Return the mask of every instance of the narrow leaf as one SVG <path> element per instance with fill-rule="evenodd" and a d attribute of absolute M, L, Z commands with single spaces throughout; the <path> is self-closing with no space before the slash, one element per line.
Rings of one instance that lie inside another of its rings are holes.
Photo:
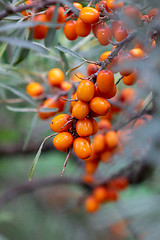
<path fill-rule="evenodd" d="M 64 52 L 60 51 L 59 52 L 60 56 L 62 61 L 63 61 L 64 65 L 64 69 L 66 73 L 69 68 L 69 64 Z M 61 46 L 60 43 L 59 46 Z"/>
<path fill-rule="evenodd" d="M 58 49 L 58 50 L 68 54 L 74 57 L 80 58 L 81 59 L 85 61 L 85 59 L 80 55 L 74 51 L 66 48 L 62 46 L 56 46 L 54 47 Z"/>
<path fill-rule="evenodd" d="M 33 161 L 31 169 L 29 175 L 29 181 L 33 180 L 32 179 L 33 174 L 39 158 L 40 157 L 43 146 L 46 141 L 47 140 L 56 135 L 58 133 L 54 133 L 56 134 L 53 134 L 45 138 L 41 144 L 37 153 Z"/>
<path fill-rule="evenodd" d="M 66 75 L 67 75 L 77 69 L 83 65 L 85 65 L 83 64 L 87 61 L 83 61 L 81 64 L 73 68 L 68 70 L 66 73 Z"/>
<path fill-rule="evenodd" d="M 7 105 L 9 106 L 6 106 L 7 109 L 14 112 L 21 112 L 26 113 L 31 112 L 35 112 L 39 111 L 35 108 L 22 108 L 14 107 Z"/>

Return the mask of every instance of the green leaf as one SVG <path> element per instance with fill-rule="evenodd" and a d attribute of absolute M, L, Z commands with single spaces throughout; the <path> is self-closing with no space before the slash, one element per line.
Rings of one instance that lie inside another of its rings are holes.
<path fill-rule="evenodd" d="M 3 54 L 6 49 L 7 45 L 7 43 L 3 43 L 0 47 L 0 58 L 1 58 Z"/>
<path fill-rule="evenodd" d="M 4 37 L 0 36 L 0 41 L 5 42 L 9 44 L 25 48 L 34 50 L 38 52 L 40 52 L 46 54 L 46 50 L 44 46 L 43 48 L 40 44 L 35 43 L 31 41 L 21 40 L 17 38 L 9 37 Z"/>
<path fill-rule="evenodd" d="M 59 52 L 60 56 L 62 61 L 63 61 L 64 65 L 64 69 L 66 73 L 67 72 L 69 68 L 69 64 L 64 52 L 60 51 Z M 59 46 L 61 46 L 60 43 Z"/>
<path fill-rule="evenodd" d="M 68 54 L 74 57 L 76 57 L 85 61 L 85 59 L 80 55 L 74 51 L 66 48 L 62 46 L 56 46 L 54 47 L 58 49 L 58 50 Z"/>
<path fill-rule="evenodd" d="M 58 133 L 55 133 L 45 138 L 41 144 L 37 153 L 33 161 L 31 169 L 29 175 L 29 181 L 33 180 L 32 179 L 33 174 L 39 158 L 40 157 L 43 146 L 46 141 L 47 140 L 56 135 Z"/>
<path fill-rule="evenodd" d="M 56 31 L 55 27 L 54 29 L 49 28 L 47 35 L 45 39 L 45 46 L 49 47 L 50 46 L 51 46 L 54 40 L 56 32 Z M 55 24 L 57 20 L 58 13 L 58 9 L 60 5 L 59 1 L 56 5 L 56 6 L 51 22 L 51 24 Z"/>
<path fill-rule="evenodd" d="M 67 75 L 77 69 L 83 65 L 85 65 L 83 64 L 87 62 L 85 61 L 84 60 L 81 64 L 73 68 L 68 70 L 66 73 L 66 75 Z"/>
<path fill-rule="evenodd" d="M 6 84 L 0 83 L 0 87 L 4 88 L 10 91 L 17 96 L 25 100 L 31 104 L 35 106 L 37 106 L 35 102 L 27 95 L 26 94 L 21 92 L 14 88 Z"/>
<path fill-rule="evenodd" d="M 7 105 L 9 106 L 6 106 L 7 109 L 14 112 L 21 112 L 25 113 L 32 112 L 37 112 L 39 111 L 35 108 L 22 108 L 14 107 Z"/>
<path fill-rule="evenodd" d="M 34 128 L 36 124 L 38 117 L 38 116 L 39 115 L 35 114 L 32 120 L 28 131 L 26 135 L 23 147 L 23 151 L 26 150 L 27 147 L 32 133 L 32 131 Z"/>

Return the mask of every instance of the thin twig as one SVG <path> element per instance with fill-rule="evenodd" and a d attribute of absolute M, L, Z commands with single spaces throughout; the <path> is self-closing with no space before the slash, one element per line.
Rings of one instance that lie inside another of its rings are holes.
<path fill-rule="evenodd" d="M 65 171 L 66 166 L 67 164 L 72 151 L 72 148 L 70 148 L 67 154 L 64 164 L 63 169 L 61 175 L 62 177 Z"/>

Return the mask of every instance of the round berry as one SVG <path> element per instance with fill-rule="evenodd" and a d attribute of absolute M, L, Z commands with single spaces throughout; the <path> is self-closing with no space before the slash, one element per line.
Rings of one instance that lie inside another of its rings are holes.
<path fill-rule="evenodd" d="M 118 144 L 118 140 L 119 142 L 118 137 L 118 136 L 116 132 L 114 131 L 108 131 L 105 135 L 105 142 L 107 146 L 111 149 L 115 148 Z"/>
<path fill-rule="evenodd" d="M 101 97 L 95 97 L 91 100 L 90 105 L 91 110 L 97 114 L 102 115 L 102 116 L 106 114 L 107 114 L 111 107 L 110 103 L 105 99 Z"/>
<path fill-rule="evenodd" d="M 86 198 L 85 203 L 85 208 L 87 212 L 92 213 L 96 212 L 99 208 L 99 205 L 97 201 L 93 196 L 90 196 Z"/>
<path fill-rule="evenodd" d="M 32 97 L 36 97 L 41 95 L 42 93 L 43 95 L 43 90 L 44 92 L 42 85 L 40 83 L 36 82 L 32 82 L 28 84 L 26 88 L 26 91 L 28 94 L 29 95 Z"/>
<path fill-rule="evenodd" d="M 108 92 L 112 90 L 114 86 L 114 76 L 112 72 L 108 70 L 103 70 L 99 72 L 97 76 L 97 86 L 100 92 L 104 93 Z"/>
<path fill-rule="evenodd" d="M 78 99 L 83 100 L 81 101 L 87 102 L 91 101 L 91 100 L 93 97 L 95 92 L 95 88 L 94 83 L 88 80 L 82 80 L 79 84 L 76 92 L 77 94 Z"/>
<path fill-rule="evenodd" d="M 91 157 L 92 152 L 91 147 L 89 143 L 86 139 L 79 137 L 80 138 L 76 138 L 73 143 L 73 147 L 74 151 L 78 158 L 83 159 L 85 159 L 89 157 L 90 155 Z"/>
<path fill-rule="evenodd" d="M 91 24 L 97 23 L 99 19 L 99 13 L 97 9 L 90 7 L 85 7 L 81 9 L 79 17 L 83 22 Z"/>
<path fill-rule="evenodd" d="M 48 81 L 51 86 L 60 86 L 62 82 L 63 82 L 65 78 L 64 74 L 61 69 L 57 68 L 53 68 L 55 69 L 51 69 L 48 74 Z"/>
<path fill-rule="evenodd" d="M 61 151 L 66 152 L 64 151 L 68 151 L 66 150 L 71 147 L 73 143 L 73 139 L 74 140 L 72 135 L 68 132 L 62 132 L 60 133 L 54 137 L 53 142 L 54 147 L 58 150 Z"/>
<path fill-rule="evenodd" d="M 72 41 L 77 39 L 78 36 L 76 32 L 76 21 L 72 20 L 70 20 L 66 22 L 64 28 L 64 33 L 67 39 Z"/>
<path fill-rule="evenodd" d="M 78 119 L 83 119 L 88 115 L 89 111 L 89 104 L 80 100 L 76 102 L 73 107 L 72 112 L 73 116 Z"/>
<path fill-rule="evenodd" d="M 85 37 L 89 35 L 91 31 L 91 24 L 90 24 L 83 22 L 79 17 L 76 22 L 76 34 L 81 37 Z"/>
<path fill-rule="evenodd" d="M 69 121 L 71 117 L 67 114 L 60 114 L 58 115 L 52 119 L 51 124 L 50 122 L 50 127 L 52 131 L 57 132 L 61 132 L 66 131 L 71 127 L 72 123 L 70 121 L 68 124 L 68 120 Z"/>
<path fill-rule="evenodd" d="M 78 134 L 80 137 L 84 137 L 91 136 L 93 132 L 93 125 L 91 120 L 87 118 L 86 119 L 80 120 L 77 121 L 76 126 L 76 130 Z"/>

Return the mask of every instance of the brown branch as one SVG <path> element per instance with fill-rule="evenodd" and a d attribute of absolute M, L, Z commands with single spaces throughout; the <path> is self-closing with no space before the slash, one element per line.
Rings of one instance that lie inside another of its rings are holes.
<path fill-rule="evenodd" d="M 0 20 L 1 20 L 6 17 L 15 13 L 21 12 L 25 10 L 34 9 L 42 9 L 54 4 L 58 3 L 59 2 L 63 3 L 63 1 L 61 0 L 45 0 L 40 2 L 27 5 L 22 5 L 22 4 L 18 6 L 11 6 L 11 5 L 6 7 L 6 9 L 4 11 L 0 12 Z M 73 7 L 72 11 L 73 11 L 75 15 L 79 15 L 79 10 L 74 7 Z"/>

